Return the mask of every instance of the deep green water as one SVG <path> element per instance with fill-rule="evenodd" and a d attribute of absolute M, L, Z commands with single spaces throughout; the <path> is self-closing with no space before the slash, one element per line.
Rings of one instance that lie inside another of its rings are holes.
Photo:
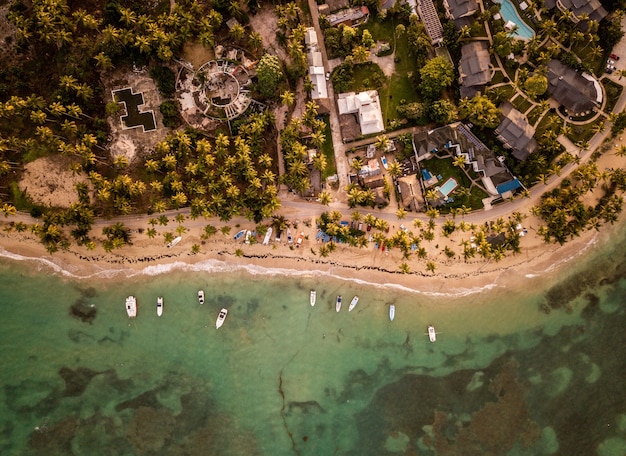
<path fill-rule="evenodd" d="M 289 276 L 238 271 L 218 272 L 214 266 L 157 274 L 158 270 L 131 278 L 74 279 L 34 262 L 7 260 L 0 261 L 0 366 L 0 454 L 5 455 L 335 455 L 447 454 L 452 455 L 620 455 L 626 453 L 625 326 L 626 267 L 623 231 L 617 231 L 610 239 L 560 269 L 558 282 L 548 275 L 529 279 L 521 291 L 500 287 L 469 294 L 431 296 L 312 275 Z M 139 318 L 129 323 L 123 305 L 125 296 L 132 293 L 139 299 Z M 97 310 L 91 323 L 71 316 L 70 307 L 82 307 Z M 224 328 L 215 331 L 214 321 L 221 306 L 230 309 Z M 430 344 L 424 331 L 431 322 L 440 333 L 437 343 Z M 156 296 L 165 296 L 165 313 L 160 319 L 155 314 Z M 342 293 L 346 306 L 338 315 L 333 306 L 336 295 Z M 199 287 L 206 291 L 207 303 L 200 307 L 195 296 Z M 345 308 L 354 294 L 362 297 L 352 313 Z M 309 303 L 309 289 L 316 288 L 319 300 L 313 309 Z M 396 321 L 388 321 L 388 303 L 396 304 Z M 542 304 L 557 307 L 548 314 L 539 310 Z"/>

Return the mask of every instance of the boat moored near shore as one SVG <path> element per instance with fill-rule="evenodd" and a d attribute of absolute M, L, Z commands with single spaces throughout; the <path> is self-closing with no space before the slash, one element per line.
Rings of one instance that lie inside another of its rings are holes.
<path fill-rule="evenodd" d="M 201 305 L 204 304 L 205 300 L 204 292 L 203 290 L 199 290 L 198 293 L 198 300 Z"/>
<path fill-rule="evenodd" d="M 223 324 L 227 315 L 228 311 L 226 308 L 222 308 L 216 320 L 216 329 L 219 329 Z"/>
<path fill-rule="evenodd" d="M 316 292 L 315 290 L 311 290 L 310 293 L 310 304 L 311 306 L 315 306 L 316 300 Z"/>
<path fill-rule="evenodd" d="M 342 296 L 340 295 L 338 295 L 336 301 L 336 312 L 340 312 L 342 305 Z"/>
<path fill-rule="evenodd" d="M 348 311 L 352 311 L 357 304 L 359 300 L 359 298 L 358 296 L 354 296 L 349 306 L 349 307 Z"/>
<path fill-rule="evenodd" d="M 160 295 L 157 299 L 157 309 L 156 307 L 157 316 L 162 316 L 163 310 L 163 297 L 161 296 Z"/>
<path fill-rule="evenodd" d="M 436 341 L 436 334 L 437 334 L 433 325 L 429 325 L 428 328 L 428 333 L 429 339 L 431 343 Z"/>
<path fill-rule="evenodd" d="M 135 296 L 130 296 L 126 297 L 125 305 L 127 313 L 129 318 L 135 318 L 137 314 L 137 302 Z"/>
<path fill-rule="evenodd" d="M 395 305 L 391 304 L 389 307 L 389 315 L 390 321 L 393 321 L 395 317 Z"/>

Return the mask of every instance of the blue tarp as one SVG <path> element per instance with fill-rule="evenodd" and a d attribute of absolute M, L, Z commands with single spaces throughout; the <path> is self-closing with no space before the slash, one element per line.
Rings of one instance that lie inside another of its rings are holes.
<path fill-rule="evenodd" d="M 424 180 L 427 181 L 432 178 L 432 174 L 426 169 L 423 169 L 422 171 L 422 175 Z"/>
<path fill-rule="evenodd" d="M 502 194 L 508 192 L 506 191 L 511 191 L 516 190 L 516 189 L 521 187 L 521 184 L 517 178 L 499 185 L 496 188 L 498 194 Z"/>

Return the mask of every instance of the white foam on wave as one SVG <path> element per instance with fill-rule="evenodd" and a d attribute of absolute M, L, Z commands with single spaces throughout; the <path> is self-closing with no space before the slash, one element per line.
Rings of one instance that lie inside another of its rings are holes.
<path fill-rule="evenodd" d="M 150 265 L 138 270 L 128 267 L 110 268 L 86 274 L 79 274 L 80 268 L 75 271 L 62 266 L 47 258 L 35 258 L 12 253 L 0 248 L 0 257 L 6 258 L 17 261 L 31 261 L 39 263 L 43 267 L 48 268 L 65 277 L 82 280 L 87 279 L 111 279 L 119 277 L 127 278 L 141 276 L 156 276 L 177 271 L 190 272 L 224 273 L 243 272 L 257 276 L 324 277 L 376 288 L 418 294 L 431 297 L 462 297 L 484 292 L 499 286 L 494 282 L 483 286 L 468 288 L 449 288 L 444 292 L 426 291 L 394 283 L 377 283 L 358 278 L 352 278 L 334 274 L 330 271 L 314 270 L 302 270 L 261 266 L 252 264 L 235 264 L 219 260 L 211 259 L 193 263 L 178 261 L 160 264 Z M 100 267 L 102 263 L 93 263 Z"/>
<path fill-rule="evenodd" d="M 549 272 L 553 271 L 562 265 L 582 255 L 593 246 L 598 243 L 598 233 L 594 233 L 591 239 L 580 249 L 576 251 L 572 254 L 568 256 L 562 258 L 555 262 L 545 269 L 545 272 Z"/>
<path fill-rule="evenodd" d="M 194 263 L 176 262 L 149 266 L 141 270 L 141 274 L 153 276 L 178 271 L 199 272 L 220 273 L 243 272 L 256 276 L 325 277 L 371 287 L 419 294 L 434 297 L 461 297 L 483 292 L 498 287 L 494 282 L 481 287 L 463 288 L 452 288 L 445 292 L 429 292 L 393 283 L 382 284 L 361 279 L 336 275 L 329 271 L 315 270 L 300 270 L 285 268 L 268 267 L 252 264 L 234 264 L 218 260 L 207 260 Z"/>
<path fill-rule="evenodd" d="M 65 277 L 75 279 L 102 278 L 112 278 L 122 275 L 127 277 L 132 270 L 124 269 L 104 269 L 88 274 L 79 274 L 61 266 L 48 258 L 40 257 L 35 257 L 25 256 L 6 251 L 6 250 L 0 247 L 0 257 L 22 262 L 31 262 L 38 263 L 40 267 L 39 271 L 43 268 L 48 268 Z"/>

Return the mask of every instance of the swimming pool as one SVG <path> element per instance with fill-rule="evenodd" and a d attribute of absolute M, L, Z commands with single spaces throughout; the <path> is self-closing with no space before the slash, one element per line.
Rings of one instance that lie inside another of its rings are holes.
<path fill-rule="evenodd" d="M 500 12 L 505 22 L 512 21 L 518 28 L 515 34 L 518 38 L 529 40 L 535 36 L 535 32 L 522 20 L 518 13 L 516 9 L 511 2 L 511 0 L 495 0 L 495 2 L 500 3 L 501 7 Z"/>
<path fill-rule="evenodd" d="M 451 177 L 440 187 L 439 186 L 439 191 L 441 192 L 445 200 L 446 199 L 447 199 L 449 194 L 457 188 L 458 184 L 458 183 L 455 179 Z"/>

